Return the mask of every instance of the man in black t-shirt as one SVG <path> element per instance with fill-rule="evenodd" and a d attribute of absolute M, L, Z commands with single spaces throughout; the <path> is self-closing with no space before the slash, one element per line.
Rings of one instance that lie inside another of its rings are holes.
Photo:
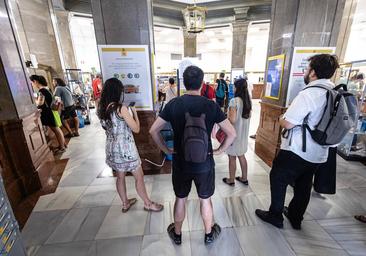
<path fill-rule="evenodd" d="M 194 181 L 200 201 L 201 207 L 201 213 L 205 228 L 205 243 L 211 243 L 220 233 L 221 229 L 218 224 L 214 224 L 213 219 L 213 211 L 211 197 L 214 193 L 215 185 L 215 174 L 214 170 L 215 166 L 213 155 L 223 153 L 233 141 L 236 135 L 235 130 L 223 113 L 218 105 L 204 97 L 200 96 L 200 91 L 204 75 L 202 70 L 195 66 L 188 66 L 183 74 L 184 84 L 187 90 L 186 95 L 171 100 L 160 114 L 150 130 L 152 137 L 161 150 L 168 154 L 173 154 L 173 168 L 172 177 L 173 187 L 176 197 L 174 209 L 174 223 L 170 224 L 168 228 L 169 235 L 177 245 L 181 243 L 181 230 L 185 215 L 185 206 L 187 198 L 191 189 L 192 181 Z M 188 114 L 193 117 L 201 117 L 204 113 L 205 119 L 206 131 L 208 135 L 207 161 L 196 163 L 187 161 L 184 153 L 183 136 L 185 131 L 186 119 Z M 223 144 L 217 149 L 213 151 L 210 134 L 215 123 L 217 123 L 227 136 Z M 165 126 L 167 122 L 171 123 L 174 133 L 174 149 L 171 149 L 166 146 L 160 132 Z"/>

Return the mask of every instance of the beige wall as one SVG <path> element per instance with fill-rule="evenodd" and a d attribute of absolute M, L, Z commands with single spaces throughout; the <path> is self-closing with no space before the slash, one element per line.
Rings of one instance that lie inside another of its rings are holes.
<path fill-rule="evenodd" d="M 56 40 L 55 33 L 52 23 L 48 0 L 17 0 L 16 3 L 18 8 L 19 16 L 15 15 L 16 19 L 18 33 L 24 56 L 29 61 L 29 53 L 35 54 L 37 58 L 38 63 L 43 65 L 52 67 L 52 75 L 63 77 L 63 71 L 59 51 Z"/>

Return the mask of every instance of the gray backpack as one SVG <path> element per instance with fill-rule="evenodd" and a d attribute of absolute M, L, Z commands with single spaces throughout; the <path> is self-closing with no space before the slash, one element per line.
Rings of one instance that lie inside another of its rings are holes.
<path fill-rule="evenodd" d="M 203 112 L 200 117 L 192 117 L 188 111 L 185 114 L 185 119 L 186 121 L 184 130 L 182 143 L 184 158 L 186 162 L 198 163 L 202 163 L 206 162 L 207 157 L 208 153 L 208 145 L 209 139 L 206 126 L 206 121 L 205 123 L 206 116 Z"/>
<path fill-rule="evenodd" d="M 305 88 L 304 90 L 311 88 L 319 88 L 327 90 L 326 98 L 328 99 L 322 116 L 318 124 L 316 125 L 314 130 L 311 130 L 308 124 L 308 114 L 305 118 L 302 125 L 303 145 L 303 152 L 306 152 L 306 130 L 310 133 L 314 141 L 321 145 L 332 145 L 339 144 L 355 123 L 357 114 L 357 102 L 356 97 L 352 94 L 347 92 L 347 88 L 345 84 L 341 84 L 332 89 L 323 85 L 316 85 Z"/>

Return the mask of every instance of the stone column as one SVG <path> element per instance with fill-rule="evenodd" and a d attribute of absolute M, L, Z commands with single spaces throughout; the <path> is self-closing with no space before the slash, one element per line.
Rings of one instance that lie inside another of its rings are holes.
<path fill-rule="evenodd" d="M 234 68 L 245 69 L 246 47 L 248 28 L 249 24 L 249 20 L 247 20 L 247 14 L 250 7 L 245 7 L 241 8 L 234 8 L 235 14 L 235 20 L 232 24 L 233 32 L 232 57 L 232 63 L 231 67 Z"/>
<path fill-rule="evenodd" d="M 184 41 L 184 57 L 196 57 L 197 55 L 197 34 L 193 33 L 189 33 L 184 27 L 183 31 Z"/>
<path fill-rule="evenodd" d="M 274 100 L 266 98 L 262 98 L 261 107 L 261 114 L 255 147 L 255 151 L 267 164 L 271 165 L 272 161 L 279 149 L 281 138 L 280 134 L 281 130 L 278 121 L 281 114 L 285 112 L 285 108 L 288 84 L 294 47 L 335 47 L 337 42 L 343 12 L 345 4 L 345 0 L 328 0 L 324 1 L 312 0 L 272 0 L 271 26 L 270 31 L 268 51 L 268 57 L 281 54 L 285 54 L 284 72 L 282 78 L 282 87 L 279 100 Z"/>
<path fill-rule="evenodd" d="M 149 45 L 150 53 L 154 53 L 153 36 L 152 5 L 151 0 L 135 0 L 132 5 L 130 0 L 112 0 L 108 1 L 100 0 L 92 0 L 92 11 L 97 43 L 99 45 L 107 44 L 124 45 Z M 159 164 L 162 160 L 162 155 L 160 151 L 156 146 L 149 134 L 149 130 L 155 119 L 155 112 L 151 111 L 138 111 L 141 127 L 140 133 L 135 135 L 135 139 L 141 159 L 147 158 Z M 157 168 L 143 161 L 143 167 L 144 171 Z"/>
<path fill-rule="evenodd" d="M 73 47 L 71 35 L 69 25 L 70 12 L 66 11 L 55 11 L 55 13 L 57 21 L 57 32 L 59 36 L 60 40 L 60 44 L 64 62 L 65 68 L 70 68 L 74 69 L 77 68 L 76 60 Z"/>
<path fill-rule="evenodd" d="M 24 33 L 24 37 L 22 37 L 20 42 L 23 50 L 30 51 L 28 52 L 24 52 L 24 56 L 29 60 L 29 53 L 36 55 L 38 63 L 50 70 L 52 76 L 56 76 L 63 77 L 63 70 L 55 33 L 53 26 L 51 17 L 49 1 L 47 0 L 32 1 L 26 0 L 13 1 L 14 3 L 13 8 L 18 8 L 20 15 L 15 17 L 17 26 L 18 28 L 19 24 L 23 29 Z M 34 72 L 42 75 L 47 76 L 44 70 L 39 69 Z"/>
<path fill-rule="evenodd" d="M 1 172 L 9 199 L 13 209 L 27 196 L 39 190 L 41 186 L 39 170 L 43 168 L 46 160 L 53 160 L 53 156 L 48 147 L 36 107 L 33 98 L 33 91 L 29 83 L 28 74 L 25 69 L 24 64 L 25 62 L 21 54 L 16 29 L 21 29 L 21 27 L 16 26 L 14 18 L 17 7 L 13 0 L 0 0 L 0 35 L 0 116 L 0 161 L 2 168 Z"/>

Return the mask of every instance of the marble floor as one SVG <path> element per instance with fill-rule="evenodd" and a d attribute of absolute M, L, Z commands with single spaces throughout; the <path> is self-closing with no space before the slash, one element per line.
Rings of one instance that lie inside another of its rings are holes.
<path fill-rule="evenodd" d="M 366 167 L 358 162 L 347 162 L 338 157 L 337 194 L 328 196 L 313 195 L 305 217 L 302 231 L 294 231 L 286 220 L 284 229 L 280 230 L 260 221 L 254 214 L 255 208 L 267 208 L 270 202 L 268 167 L 254 153 L 254 140 L 250 141 L 248 156 L 250 186 L 247 187 L 238 183 L 233 187 L 223 184 L 221 180 L 228 172 L 227 156 L 223 155 L 216 157 L 216 191 L 213 197 L 215 219 L 222 226 L 222 235 L 214 244 L 207 246 L 203 243 L 204 234 L 202 222 L 199 215 L 199 203 L 196 192 L 193 186 L 187 205 L 187 216 L 183 226 L 183 242 L 181 246 L 175 246 L 170 240 L 165 229 L 173 219 L 173 209 L 174 195 L 169 174 L 145 176 L 147 190 L 152 199 L 163 203 L 165 207 L 161 213 L 148 213 L 143 210 L 143 204 L 141 200 L 124 215 L 121 211 L 121 202 L 115 190 L 115 177 L 96 178 L 100 173 L 108 171 L 108 167 L 104 164 L 104 134 L 95 117 L 92 124 L 81 130 L 81 136 L 70 141 L 68 150 L 61 158 L 69 158 L 64 174 L 55 193 L 43 196 L 39 200 L 22 232 L 22 236 L 29 255 L 33 256 L 54 255 L 86 255 L 90 256 L 105 255 L 168 255 L 246 255 L 270 256 L 299 255 L 366 255 L 366 225 L 353 220 L 353 215 L 366 213 Z M 137 197 L 132 177 L 127 177 L 128 193 L 130 197 Z M 255 106 L 256 110 L 251 123 L 251 134 L 254 134 L 258 123 L 258 102 Z M 288 189 L 287 201 L 291 199 L 292 191 Z"/>

